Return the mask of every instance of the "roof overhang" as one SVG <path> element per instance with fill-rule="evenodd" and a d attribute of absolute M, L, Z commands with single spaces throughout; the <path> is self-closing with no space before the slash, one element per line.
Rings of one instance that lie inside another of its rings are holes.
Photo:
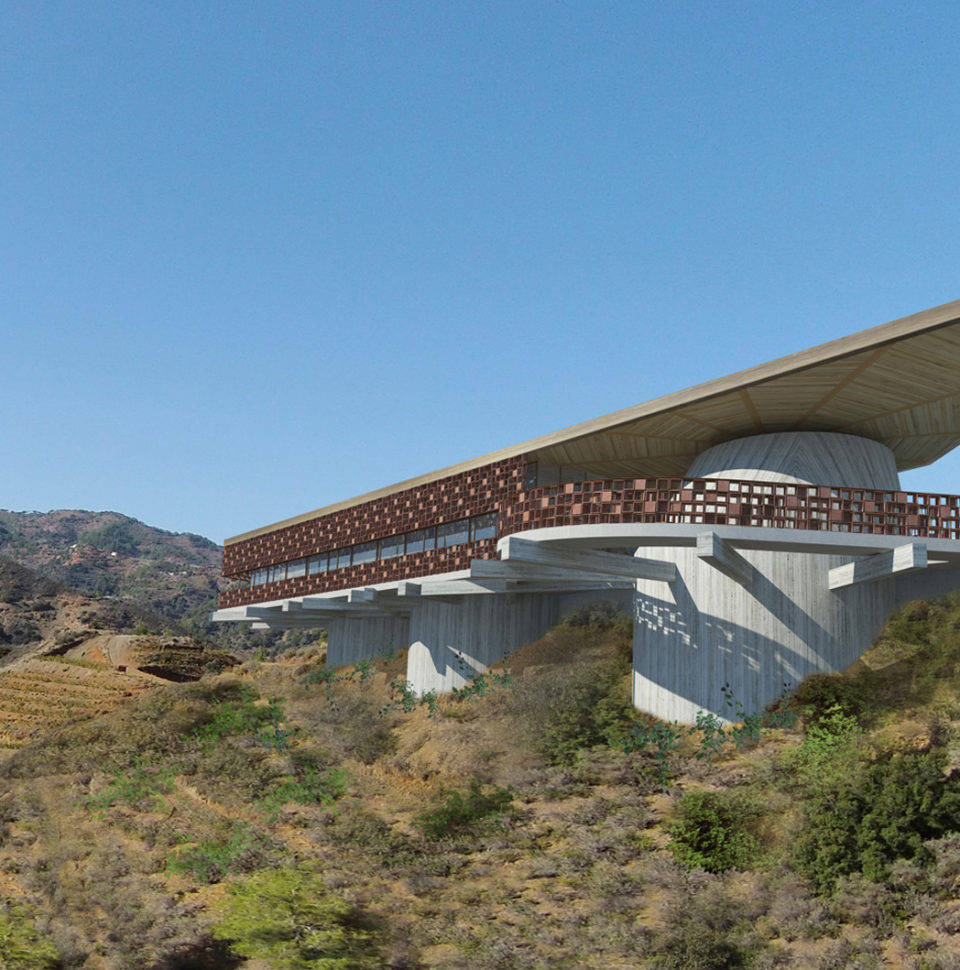
<path fill-rule="evenodd" d="M 697 455 L 716 444 L 750 435 L 784 431 L 823 431 L 857 435 L 881 442 L 893 451 L 900 472 L 932 463 L 960 444 L 960 299 L 641 404 L 243 534 L 225 540 L 229 544 L 522 454 L 545 463 L 578 469 L 595 478 L 662 478 L 683 476 Z"/>

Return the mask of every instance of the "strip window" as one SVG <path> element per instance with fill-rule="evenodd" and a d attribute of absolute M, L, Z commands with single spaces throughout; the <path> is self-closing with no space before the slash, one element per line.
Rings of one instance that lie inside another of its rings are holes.
<path fill-rule="evenodd" d="M 251 572 L 249 585 L 253 586 L 322 573 L 355 565 L 447 548 L 472 541 L 479 541 L 497 538 L 497 512 L 485 514 L 391 536 L 378 541 L 370 541 L 304 558 L 256 569 Z"/>
<path fill-rule="evenodd" d="M 286 578 L 288 579 L 301 577 L 306 574 L 306 560 L 302 558 L 297 560 L 292 561 L 287 564 Z"/>

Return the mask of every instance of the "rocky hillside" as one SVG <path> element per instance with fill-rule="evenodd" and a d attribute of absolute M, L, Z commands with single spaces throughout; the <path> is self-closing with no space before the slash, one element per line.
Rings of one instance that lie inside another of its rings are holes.
<path fill-rule="evenodd" d="M 189 620 L 204 626 L 206 616 L 214 607 L 221 583 L 220 572 L 222 549 L 215 543 L 198 535 L 170 533 L 117 513 L 61 510 L 44 513 L 0 511 L 0 558 L 10 559 L 59 585 L 99 598 L 117 597 L 178 623 Z"/>
<path fill-rule="evenodd" d="M 20 653 L 41 641 L 69 635 L 81 629 L 132 633 L 136 630 L 196 637 L 231 651 L 248 652 L 262 648 L 271 653 L 314 640 L 317 634 L 297 630 L 284 634 L 251 631 L 243 624 L 211 624 L 208 619 L 226 582 L 220 576 L 222 547 L 198 535 L 169 533 L 117 513 L 64 510 L 45 513 L 0 511 L 0 661 L 12 651 Z"/>
<path fill-rule="evenodd" d="M 100 630 L 124 631 L 162 629 L 170 623 L 165 617 L 130 600 L 118 597 L 104 598 L 70 589 L 16 562 L 0 558 L 0 664 L 9 663 L 21 656 L 35 652 L 42 644 L 61 645 L 80 640 Z"/>

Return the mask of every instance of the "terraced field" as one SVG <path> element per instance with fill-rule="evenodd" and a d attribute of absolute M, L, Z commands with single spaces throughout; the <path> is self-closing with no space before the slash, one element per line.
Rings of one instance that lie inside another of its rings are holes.
<path fill-rule="evenodd" d="M 0 751 L 17 749 L 35 738 L 70 722 L 106 713 L 125 701 L 153 688 L 159 680 L 137 672 L 120 672 L 108 665 L 98 665 L 87 662 L 65 662 L 64 658 L 43 658 L 31 657 L 0 671 Z"/>

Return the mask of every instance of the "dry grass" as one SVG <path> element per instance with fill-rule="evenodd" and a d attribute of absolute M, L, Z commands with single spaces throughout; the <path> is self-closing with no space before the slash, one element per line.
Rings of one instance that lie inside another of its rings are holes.
<path fill-rule="evenodd" d="M 667 793 L 654 790 L 649 757 L 599 745 L 566 764 L 550 764 L 546 742 L 579 685 L 605 670 L 612 695 L 618 690 L 624 638 L 611 629 L 560 628 L 510 658 L 516 684 L 464 705 L 447 705 L 437 718 L 390 709 L 389 681 L 404 669 L 402 656 L 362 684 L 355 678 L 334 684 L 331 694 L 305 680 L 316 659 L 302 656 L 258 664 L 190 685 L 158 686 L 94 667 L 48 663 L 0 673 L 0 709 L 22 733 L 0 767 L 0 887 L 8 897 L 36 905 L 39 925 L 61 951 L 65 970 L 121 970 L 234 965 L 209 934 L 225 884 L 263 866 L 307 864 L 361 912 L 375 931 L 385 967 L 509 970 L 513 968 L 751 968 L 883 967 L 928 970 L 958 966 L 960 839 L 942 841 L 931 869 L 898 868 L 891 887 L 848 880 L 831 899 L 820 898 L 788 865 L 789 849 L 803 819 L 783 751 L 799 742 L 799 732 L 774 732 L 752 751 L 726 755 L 711 767 L 681 751 Z M 689 873 L 674 860 L 664 828 L 681 793 L 694 787 L 736 791 L 766 806 L 757 830 L 765 855 L 753 872 Z M 859 668 L 873 678 L 881 716 L 872 738 L 877 749 L 929 743 L 934 706 L 942 737 L 956 730 L 941 708 L 960 695 L 956 682 L 932 686 L 887 639 Z M 240 699 L 244 687 L 284 701 L 289 747 L 271 748 L 239 734 L 204 747 L 193 736 L 222 706 Z M 472 780 L 514 789 L 513 807 L 494 825 L 477 826 L 431 842 L 413 823 L 453 789 L 464 790 Z M 339 766 L 348 770 L 347 794 L 333 805 L 287 803 L 273 823 L 265 821 L 257 802 L 280 781 Z M 83 806 L 136 764 L 175 772 L 175 786 L 156 804 L 121 800 L 98 815 Z M 224 846 L 245 825 L 256 843 L 227 862 L 221 881 L 208 885 L 167 865 L 179 846 Z M 902 648 L 944 671 L 950 661 L 949 618 L 928 611 L 921 621 L 936 629 Z M 911 712 L 904 721 L 890 713 L 901 700 Z"/>

